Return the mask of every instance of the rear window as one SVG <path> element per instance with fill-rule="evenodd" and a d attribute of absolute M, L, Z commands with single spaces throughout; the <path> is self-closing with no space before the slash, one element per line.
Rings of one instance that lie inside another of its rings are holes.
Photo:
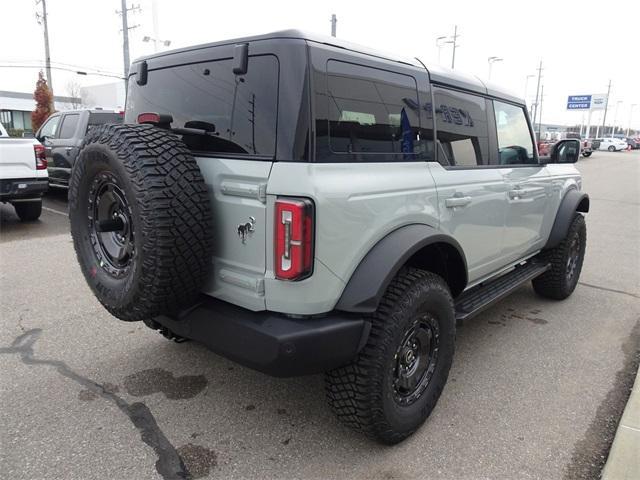
<path fill-rule="evenodd" d="M 149 71 L 147 85 L 138 86 L 133 75 L 130 80 L 125 119 L 126 123 L 135 123 L 138 115 L 144 113 L 168 114 L 172 116 L 172 127 L 205 129 L 214 133 L 210 136 L 194 135 L 183 135 L 183 141 L 194 151 L 206 153 L 273 157 L 275 155 L 279 72 L 278 58 L 273 55 L 249 56 L 247 73 L 243 75 L 233 74 L 233 59 L 218 60 Z"/>
<path fill-rule="evenodd" d="M 105 124 L 119 124 L 123 122 L 123 117 L 121 114 L 108 112 L 100 112 L 96 113 L 90 113 L 87 128 L 88 132 L 92 127 Z"/>

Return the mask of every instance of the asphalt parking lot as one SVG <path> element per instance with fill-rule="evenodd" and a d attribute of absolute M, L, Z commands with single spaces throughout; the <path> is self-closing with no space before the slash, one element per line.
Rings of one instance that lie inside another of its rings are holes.
<path fill-rule="evenodd" d="M 65 192 L 55 191 L 47 197 L 40 222 L 20 225 L 10 206 L 0 205 L 0 271 L 1 479 L 177 478 L 450 479 L 597 479 L 637 369 L 640 346 L 640 151 L 619 153 L 597 152 L 578 163 L 591 198 L 586 259 L 580 283 L 573 296 L 562 303 L 541 299 L 527 286 L 459 329 L 454 365 L 439 403 L 424 427 L 403 444 L 389 448 L 371 442 L 338 424 L 325 404 L 322 376 L 278 380 L 238 366 L 194 343 L 173 344 L 140 323 L 123 323 L 110 316 L 92 296 L 77 266 L 67 224 Z"/>

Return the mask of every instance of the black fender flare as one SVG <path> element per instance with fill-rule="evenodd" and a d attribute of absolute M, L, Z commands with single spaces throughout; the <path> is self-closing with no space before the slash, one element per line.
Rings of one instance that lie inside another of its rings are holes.
<path fill-rule="evenodd" d="M 429 245 L 437 243 L 445 243 L 450 245 L 458 251 L 464 263 L 465 285 L 467 281 L 467 269 L 466 258 L 460 244 L 453 238 L 425 224 L 411 224 L 396 229 L 377 242 L 365 256 L 356 268 L 348 282 L 335 308 L 342 311 L 365 313 L 374 312 L 392 279 L 413 255 L 421 249 Z"/>
<path fill-rule="evenodd" d="M 558 245 L 566 236 L 570 225 L 576 212 L 588 213 L 589 209 L 589 196 L 585 193 L 573 188 L 566 193 L 561 202 L 557 212 L 555 220 L 548 239 L 544 249 L 552 248 Z"/>

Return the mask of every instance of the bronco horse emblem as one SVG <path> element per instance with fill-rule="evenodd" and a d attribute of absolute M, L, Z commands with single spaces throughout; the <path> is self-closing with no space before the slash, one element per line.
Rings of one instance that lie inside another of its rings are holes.
<path fill-rule="evenodd" d="M 237 233 L 243 244 L 245 245 L 246 239 L 249 235 L 255 231 L 255 225 L 256 221 L 255 217 L 251 216 L 250 215 L 249 220 L 250 221 L 243 224 L 239 224 L 237 227 Z"/>

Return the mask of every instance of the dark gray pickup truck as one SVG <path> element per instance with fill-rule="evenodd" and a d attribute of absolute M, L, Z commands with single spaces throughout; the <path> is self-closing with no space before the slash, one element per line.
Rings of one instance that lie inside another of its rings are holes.
<path fill-rule="evenodd" d="M 78 155 L 83 140 L 86 134 L 92 127 L 105 124 L 122 123 L 122 115 L 112 110 L 92 109 L 70 111 L 58 112 L 47 119 L 35 135 L 38 141 L 44 145 L 48 164 L 49 184 L 53 187 L 68 187 L 71 169 Z"/>

